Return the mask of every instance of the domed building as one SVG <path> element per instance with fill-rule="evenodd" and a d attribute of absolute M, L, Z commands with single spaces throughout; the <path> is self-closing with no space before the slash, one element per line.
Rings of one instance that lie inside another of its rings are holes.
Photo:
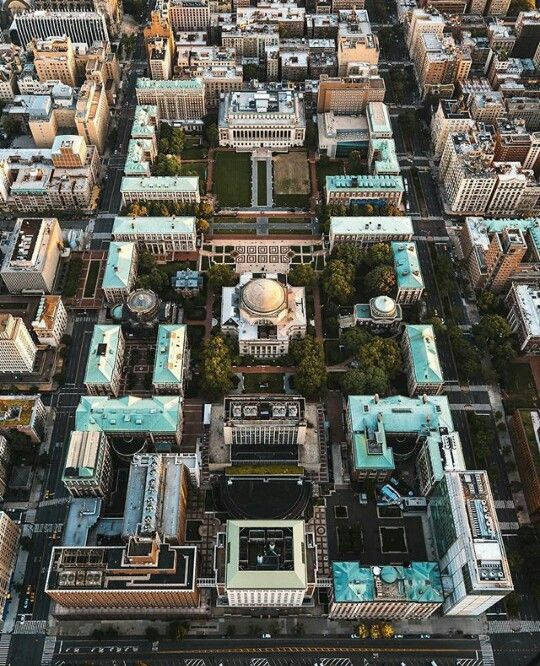
<path fill-rule="evenodd" d="M 236 335 L 239 341 L 239 350 L 241 355 L 250 355 L 260 358 L 273 358 L 287 353 L 290 339 L 305 336 L 307 325 L 305 291 L 303 287 L 291 287 L 279 281 L 278 276 L 269 274 L 264 277 L 255 277 L 250 273 L 245 273 L 240 276 L 240 283 L 235 287 L 223 287 L 222 301 L 221 328 L 224 333 Z"/>
<path fill-rule="evenodd" d="M 341 328 L 346 328 L 353 327 L 357 325 L 367 326 L 372 332 L 392 332 L 399 329 L 402 319 L 402 310 L 401 306 L 397 301 L 390 297 L 385 295 L 381 295 L 370 299 L 369 303 L 361 304 L 357 304 L 339 316 L 339 323 Z"/>

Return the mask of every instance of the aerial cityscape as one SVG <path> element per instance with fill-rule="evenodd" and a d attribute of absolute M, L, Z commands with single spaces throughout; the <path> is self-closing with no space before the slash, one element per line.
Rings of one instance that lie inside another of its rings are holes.
<path fill-rule="evenodd" d="M 0 24 L 0 666 L 531 666 L 540 664 L 540 9 L 530 0 L 3 0 Z"/>

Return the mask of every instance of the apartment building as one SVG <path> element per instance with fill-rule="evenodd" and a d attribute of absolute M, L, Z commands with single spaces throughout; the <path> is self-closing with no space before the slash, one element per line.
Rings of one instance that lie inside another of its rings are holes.
<path fill-rule="evenodd" d="M 21 60 L 21 48 L 11 43 L 0 44 L 0 101 L 5 102 L 9 102 L 15 97 L 16 85 L 21 75 L 23 64 Z"/>
<path fill-rule="evenodd" d="M 337 46 L 338 76 L 342 77 L 350 74 L 350 66 L 357 63 L 367 63 L 373 65 L 377 65 L 379 60 L 379 45 L 377 36 L 371 33 L 360 36 L 363 38 L 357 38 L 353 39 L 344 36 L 339 38 Z"/>
<path fill-rule="evenodd" d="M 160 540 L 177 545 L 183 544 L 185 538 L 189 474 L 181 455 L 171 454 L 135 454 L 131 462 L 126 494 L 126 501 L 123 519 L 122 535 L 127 539 L 132 536 L 151 538 L 157 534 Z"/>
<path fill-rule="evenodd" d="M 152 381 L 152 385 L 156 394 L 175 395 L 183 395 L 185 381 L 189 368 L 189 352 L 187 340 L 187 326 L 180 324 L 161 324 L 158 328 Z"/>
<path fill-rule="evenodd" d="M 149 176 L 145 177 L 123 176 L 120 189 L 123 205 L 140 201 L 176 201 L 188 204 L 200 203 L 199 184 L 199 176 L 189 177 Z"/>
<path fill-rule="evenodd" d="M 533 58 L 540 40 L 540 10 L 537 9 L 533 11 L 524 11 L 520 12 L 515 22 L 514 29 L 516 36 L 516 42 L 511 56 L 518 58 Z"/>
<path fill-rule="evenodd" d="M 94 80 L 87 80 L 80 89 L 79 98 L 76 105 L 75 122 L 78 134 L 84 138 L 87 144 L 95 145 L 101 155 L 104 152 L 110 116 L 110 111 L 107 99 L 105 87 L 101 82 Z"/>
<path fill-rule="evenodd" d="M 74 87 L 77 83 L 77 77 L 74 48 L 69 37 L 56 37 L 54 36 L 44 40 L 34 38 L 28 46 L 28 49 L 32 51 L 34 56 L 34 67 L 40 81 L 57 80 L 65 84 Z"/>
<path fill-rule="evenodd" d="M 18 218 L 9 239 L 9 243 L 4 254 L 4 258 L 0 271 L 0 276 L 10 293 L 22 293 L 27 291 L 51 293 L 61 252 L 63 246 L 61 229 L 56 218 Z"/>
<path fill-rule="evenodd" d="M 112 230 L 112 238 L 116 241 L 132 242 L 137 244 L 139 250 L 144 249 L 155 255 L 161 260 L 172 261 L 180 255 L 196 251 L 196 221 L 194 217 L 123 217 L 119 216 L 115 218 Z"/>
<path fill-rule="evenodd" d="M 118 396 L 120 389 L 123 372 L 123 363 L 125 344 L 120 325 L 95 325 L 90 345 L 84 380 L 85 387 L 90 395 L 109 395 Z"/>
<path fill-rule="evenodd" d="M 286 151 L 293 146 L 303 146 L 306 126 L 302 94 L 292 90 L 261 90 L 227 93 L 219 107 L 218 124 L 220 145 L 233 147 L 240 152 L 262 147 L 277 151 Z"/>
<path fill-rule="evenodd" d="M 72 43 L 85 43 L 90 45 L 97 41 L 108 43 L 109 39 L 105 16 L 98 12 L 80 12 L 35 10 L 15 14 L 10 32 L 15 34 L 19 44 L 23 46 L 28 44 L 35 38 L 43 40 L 56 36 L 68 36 Z"/>
<path fill-rule="evenodd" d="M 6 436 L 9 442 L 10 433 L 16 431 L 24 435 L 30 439 L 33 444 L 39 444 L 42 440 L 45 430 L 45 407 L 39 395 L 32 396 L 18 395 L 2 395 L 0 398 L 0 433 Z"/>
<path fill-rule="evenodd" d="M 379 619 L 404 618 L 417 619 L 429 617 L 441 607 L 444 597 L 442 582 L 437 562 L 412 562 L 405 566 L 381 566 L 363 567 L 357 562 L 332 562 L 332 581 L 331 600 L 329 608 L 329 617 L 333 619 L 351 619 L 360 618 Z"/>
<path fill-rule="evenodd" d="M 304 35 L 305 17 L 305 7 L 298 7 L 296 3 L 290 2 L 275 2 L 271 1 L 259 2 L 256 7 L 247 6 L 245 7 L 237 7 L 236 18 L 237 23 L 242 25 L 257 24 L 275 25 L 282 37 L 301 37 Z"/>
<path fill-rule="evenodd" d="M 537 285 L 512 283 L 506 300 L 509 310 L 507 317 L 510 326 L 518 341 L 521 354 L 540 354 L 540 292 Z"/>
<path fill-rule="evenodd" d="M 146 398 L 127 396 L 120 398 L 112 398 L 108 396 L 82 396 L 76 411 L 75 420 L 75 430 L 104 432 L 112 437 L 145 440 L 154 445 L 158 443 L 162 450 L 171 447 L 177 448 L 180 443 L 182 428 L 182 399 L 178 396 L 157 396 Z"/>
<path fill-rule="evenodd" d="M 87 432 L 73 431 L 70 436 L 70 440 L 62 477 L 63 484 L 72 497 L 99 497 L 107 501 L 111 487 L 113 465 L 110 446 L 106 436 L 103 432 Z"/>
<path fill-rule="evenodd" d="M 32 371 L 34 366 L 37 348 L 21 317 L 14 317 L 9 313 L 0 313 L 0 372 L 5 373 L 27 373 Z"/>
<path fill-rule="evenodd" d="M 241 65 L 212 65 L 208 67 L 199 67 L 193 72 L 202 81 L 205 91 L 205 100 L 207 111 L 214 111 L 218 109 L 221 98 L 228 93 L 241 90 L 243 86 L 243 70 Z"/>
<path fill-rule="evenodd" d="M 540 476 L 537 463 L 538 447 L 536 433 L 540 424 L 540 414 L 538 410 L 518 409 L 512 414 L 510 430 L 515 457 L 520 479 L 522 484 L 528 512 L 532 523 L 536 524 L 540 523 Z"/>
<path fill-rule="evenodd" d="M 401 341 L 407 376 L 408 391 L 410 396 L 428 395 L 437 395 L 441 393 L 444 386 L 444 380 L 439 359 L 434 331 L 432 325 L 412 325 L 406 324 Z"/>
<path fill-rule="evenodd" d="M 44 590 L 57 604 L 53 612 L 57 614 L 68 612 L 79 617 L 99 617 L 111 609 L 129 609 L 131 613 L 145 617 L 155 617 L 157 610 L 167 609 L 169 618 L 175 610 L 186 608 L 197 608 L 199 604 L 199 591 L 197 587 L 197 546 L 175 546 L 160 542 L 159 538 L 151 538 L 132 536 L 125 546 L 53 547 Z M 141 571 L 145 574 L 141 580 Z"/>
<path fill-rule="evenodd" d="M 446 99 L 442 99 L 432 117 L 431 124 L 431 136 L 434 153 L 437 158 L 441 157 L 447 141 L 448 137 L 451 133 L 466 132 L 473 129 L 476 124 L 469 111 L 463 104 L 461 100 Z"/>
<path fill-rule="evenodd" d="M 102 289 L 106 299 L 110 303 L 114 303 L 121 302 L 130 292 L 134 286 L 137 275 L 137 266 L 138 252 L 136 243 L 132 242 L 124 242 L 112 241 L 109 246 L 105 271 L 102 282 Z"/>
<path fill-rule="evenodd" d="M 365 65 L 352 76 L 335 78 L 324 75 L 320 77 L 317 96 L 317 113 L 327 113 L 332 112 L 337 115 L 354 115 L 364 112 L 368 103 L 373 102 L 384 102 L 385 86 L 384 80 L 378 73 L 377 67 Z"/>
<path fill-rule="evenodd" d="M 505 100 L 507 115 L 511 118 L 520 118 L 524 120 L 527 128 L 530 131 L 540 130 L 540 98 L 535 98 L 521 97 L 506 98 Z"/>
<path fill-rule="evenodd" d="M 433 530 L 441 574 L 451 587 L 444 599 L 443 612 L 447 615 L 478 616 L 514 590 L 487 472 L 483 471 L 445 471 L 443 479 L 436 485 L 428 506 L 428 515 Z"/>
<path fill-rule="evenodd" d="M 506 289 L 510 281 L 528 282 L 533 283 L 537 282 L 540 276 L 538 229 L 540 222 L 538 218 L 512 219 L 486 219 L 479 217 L 467 217 L 461 230 L 460 241 L 464 256 L 467 263 L 472 284 L 475 289 L 489 288 L 498 293 Z"/>
<path fill-rule="evenodd" d="M 215 564 L 218 600 L 218 604 L 233 607 L 269 608 L 274 607 L 300 607 L 309 602 L 315 592 L 317 571 L 317 556 L 313 535 L 305 532 L 305 523 L 301 520 L 227 520 L 225 533 L 218 534 L 215 552 Z"/>
<path fill-rule="evenodd" d="M 187 80 L 170 80 L 164 81 L 138 77 L 136 90 L 137 102 L 141 105 L 152 105 L 157 107 L 160 120 L 185 121 L 188 126 L 190 121 L 200 121 L 206 112 L 205 87 L 200 77 Z"/>
<path fill-rule="evenodd" d="M 415 63 L 419 81 L 424 96 L 433 93 L 442 93 L 452 95 L 454 91 L 454 86 L 467 78 L 472 64 L 471 51 L 465 47 L 456 45 L 452 37 L 440 37 L 433 33 L 426 32 L 420 35 L 417 46 Z"/>
<path fill-rule="evenodd" d="M 162 17 L 160 12 L 152 10 L 150 23 L 143 30 L 144 40 L 151 78 L 155 80 L 163 80 L 171 78 L 173 68 L 175 47 L 173 31 L 168 21 Z"/>
<path fill-rule="evenodd" d="M 435 8 L 425 9 L 415 8 L 411 13 L 409 17 L 406 36 L 408 49 L 412 59 L 416 61 L 420 48 L 421 39 L 424 33 L 430 33 L 434 34 L 440 38 L 442 38 L 445 25 L 445 20 Z"/>
<path fill-rule="evenodd" d="M 331 253 L 335 245 L 342 243 L 349 243 L 363 247 L 373 243 L 396 241 L 407 242 L 412 240 L 413 232 L 412 219 L 408 216 L 386 216 L 380 217 L 374 216 L 360 217 L 331 217 L 329 232 L 329 249 Z"/>
<path fill-rule="evenodd" d="M 400 207 L 404 190 L 403 180 L 401 176 L 379 175 L 347 175 L 343 176 L 326 176 L 326 204 L 342 204 L 349 205 L 354 203 L 362 205 L 367 204 L 378 206 L 391 205 Z"/>
<path fill-rule="evenodd" d="M 61 343 L 62 338 L 66 331 L 68 322 L 67 312 L 60 296 L 45 294 L 41 296 L 37 311 L 32 322 L 32 329 L 37 338 L 40 345 L 58 347 Z"/>
<path fill-rule="evenodd" d="M 4 611 L 6 602 L 8 598 L 11 579 L 17 556 L 17 550 L 18 542 L 21 532 L 20 526 L 11 519 L 5 511 L 0 511 L 0 610 Z"/>
<path fill-rule="evenodd" d="M 224 48 L 234 49 L 238 58 L 262 58 L 266 56 L 268 49 L 279 46 L 280 37 L 277 25 L 259 23 L 240 25 L 236 23 L 220 25 L 222 36 L 221 41 Z"/>
<path fill-rule="evenodd" d="M 63 12 L 88 11 L 93 11 L 105 15 L 107 26 L 113 35 L 117 34 L 123 15 L 123 8 L 120 0 L 33 0 L 32 6 L 37 10 L 47 10 Z"/>
<path fill-rule="evenodd" d="M 207 0 L 169 0 L 168 5 L 168 21 L 173 31 L 202 31 L 207 30 L 210 22 L 210 7 Z"/>
<path fill-rule="evenodd" d="M 471 116 L 477 122 L 486 124 L 493 123 L 505 112 L 504 95 L 499 91 L 492 91 L 488 92 L 479 92 L 471 93 L 468 97 L 468 104 Z"/>

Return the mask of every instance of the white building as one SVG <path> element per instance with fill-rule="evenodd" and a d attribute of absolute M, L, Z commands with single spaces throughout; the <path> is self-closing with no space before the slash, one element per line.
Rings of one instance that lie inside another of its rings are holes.
<path fill-rule="evenodd" d="M 483 471 L 446 471 L 441 481 L 436 485 L 428 505 L 428 515 L 431 521 L 441 574 L 446 583 L 447 592 L 442 611 L 447 615 L 475 616 L 483 613 L 494 604 L 502 599 L 514 589 L 487 472 Z"/>
<path fill-rule="evenodd" d="M 288 352 L 290 339 L 305 336 L 307 324 L 305 293 L 304 287 L 291 287 L 278 281 L 278 276 L 267 274 L 266 277 L 254 278 L 251 273 L 242 273 L 237 287 L 223 287 L 221 318 L 221 330 L 225 333 L 237 336 L 239 343 L 239 351 L 241 355 L 250 355 L 260 358 L 269 358 L 282 356 Z"/>
<path fill-rule="evenodd" d="M 31 372 L 34 365 L 37 349 L 21 317 L 14 317 L 9 313 L 2 313 L 0 316 L 0 372 L 6 373 L 27 372 Z"/>
<path fill-rule="evenodd" d="M 92 432 L 72 431 L 62 479 L 63 483 L 72 497 L 95 497 L 108 498 L 112 474 L 112 462 L 109 443 L 104 432 Z"/>
<path fill-rule="evenodd" d="M 522 354 L 540 354 L 540 291 L 537 286 L 529 284 L 518 284 L 514 282 L 507 296 L 506 301 L 510 309 L 507 317 L 509 325 L 517 336 Z"/>
<path fill-rule="evenodd" d="M 228 520 L 225 534 L 218 535 L 215 557 L 219 604 L 234 607 L 300 607 L 311 598 L 314 592 L 317 566 L 316 551 L 312 534 L 306 534 L 304 522 L 300 520 Z"/>
<path fill-rule="evenodd" d="M 122 241 L 135 242 L 140 250 L 144 249 L 159 257 L 170 261 L 174 260 L 175 255 L 195 251 L 196 247 L 196 222 L 194 217 L 141 217 L 117 216 L 114 221 L 112 232 L 112 238 L 116 241 Z"/>
<path fill-rule="evenodd" d="M 56 218 L 19 218 L 10 237 L 8 247 L 5 252 L 0 274 L 7 288 L 10 293 L 35 292 L 51 292 L 62 248 L 62 233 Z"/>
<path fill-rule="evenodd" d="M 361 216 L 349 217 L 330 217 L 329 242 L 331 251 L 336 244 L 345 243 L 352 243 L 356 245 L 363 246 L 375 243 L 394 241 L 411 241 L 413 234 L 412 220 L 410 216 Z"/>
<path fill-rule="evenodd" d="M 226 94 L 220 104 L 218 120 L 219 142 L 221 146 L 233 147 L 240 151 L 250 151 L 256 148 L 265 148 L 276 151 L 285 151 L 294 146 L 303 146 L 306 127 L 302 94 L 292 90 L 257 90 L 255 91 L 238 91 Z"/>
<path fill-rule="evenodd" d="M 62 337 L 66 331 L 68 320 L 67 312 L 59 295 L 43 295 L 40 300 L 37 312 L 32 323 L 32 328 L 40 344 L 55 347 L 59 346 Z"/>

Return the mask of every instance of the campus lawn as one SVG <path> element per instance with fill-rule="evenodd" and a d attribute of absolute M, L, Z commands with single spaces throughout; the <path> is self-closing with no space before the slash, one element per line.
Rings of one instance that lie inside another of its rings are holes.
<path fill-rule="evenodd" d="M 272 374 L 252 374 L 244 373 L 244 393 L 283 393 L 283 374 L 278 373 Z"/>
<path fill-rule="evenodd" d="M 213 190 L 221 207 L 248 207 L 251 202 L 251 157 L 249 153 L 222 152 L 216 151 L 215 156 L 213 178 Z"/>

